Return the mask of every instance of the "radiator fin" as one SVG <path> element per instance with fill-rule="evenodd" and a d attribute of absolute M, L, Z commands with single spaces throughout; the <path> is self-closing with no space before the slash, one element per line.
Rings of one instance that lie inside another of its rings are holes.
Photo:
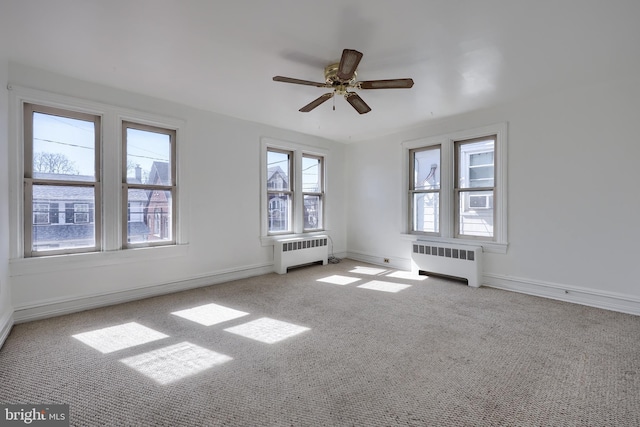
<path fill-rule="evenodd" d="M 326 265 L 328 262 L 328 236 L 315 236 L 307 238 L 298 238 L 277 240 L 274 244 L 274 270 L 279 274 L 285 274 L 288 268 L 301 265 L 317 262 Z"/>
<path fill-rule="evenodd" d="M 425 245 L 413 244 L 413 253 L 431 255 L 450 258 L 460 259 L 470 261 L 475 261 L 475 250 L 470 250 L 454 248 L 444 247 L 438 247 Z"/>
<path fill-rule="evenodd" d="M 318 247 L 327 246 L 327 241 L 326 237 L 321 239 L 316 239 L 306 240 L 294 242 L 287 242 L 282 245 L 282 252 L 288 252 L 292 251 L 305 249 Z"/>
<path fill-rule="evenodd" d="M 462 278 L 467 280 L 469 286 L 478 287 L 482 278 L 482 247 L 478 246 L 459 245 L 451 244 L 430 244 L 426 242 L 417 241 L 412 243 L 411 260 L 412 258 L 412 269 L 418 272 L 424 272 Z"/>

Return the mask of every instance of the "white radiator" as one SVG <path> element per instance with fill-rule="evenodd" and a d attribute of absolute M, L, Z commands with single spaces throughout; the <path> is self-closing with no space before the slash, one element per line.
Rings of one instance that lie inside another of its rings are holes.
<path fill-rule="evenodd" d="M 312 236 L 314 237 L 284 239 L 276 241 L 274 247 L 274 269 L 279 274 L 286 274 L 289 267 L 297 266 L 321 261 L 324 266 L 328 263 L 328 240 L 327 236 Z"/>
<path fill-rule="evenodd" d="M 433 243 L 421 241 L 412 242 L 412 251 L 411 256 L 413 273 L 420 272 L 437 274 L 466 279 L 470 287 L 478 287 L 481 285 L 482 273 L 482 247 L 474 246 L 442 244 L 443 243 Z"/>

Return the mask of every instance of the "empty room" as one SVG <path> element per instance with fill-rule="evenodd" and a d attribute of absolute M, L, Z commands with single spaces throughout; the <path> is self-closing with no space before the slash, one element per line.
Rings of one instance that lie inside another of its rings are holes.
<path fill-rule="evenodd" d="M 633 0 L 487 1 L 383 0 L 270 1 L 169 0 L 0 0 L 0 425 L 121 426 L 640 426 L 640 168 L 640 25 L 640 2 Z"/>

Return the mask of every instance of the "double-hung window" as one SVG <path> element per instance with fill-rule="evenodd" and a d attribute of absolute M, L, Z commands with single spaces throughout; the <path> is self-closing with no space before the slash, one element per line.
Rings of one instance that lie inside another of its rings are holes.
<path fill-rule="evenodd" d="M 325 210 L 325 155 L 321 152 L 308 150 L 304 147 L 293 144 L 277 144 L 274 140 L 274 144 L 263 143 L 264 157 L 262 182 L 264 198 L 263 207 L 263 236 L 270 236 L 320 231 L 324 230 L 325 224 L 324 214 Z"/>
<path fill-rule="evenodd" d="M 100 135 L 101 118 L 95 115 L 26 103 L 24 109 L 24 256 L 37 256 L 100 250 L 101 235 L 100 218 L 101 210 Z"/>
<path fill-rule="evenodd" d="M 507 239 L 506 196 L 506 123 L 482 128 L 402 143 L 407 152 L 408 190 L 408 233 L 442 241 L 469 240 L 500 252 L 506 249 Z"/>
<path fill-rule="evenodd" d="M 455 236 L 458 237 L 494 239 L 494 226 L 495 170 L 495 157 L 496 135 L 489 136 L 471 140 L 455 141 L 455 167 L 456 171 L 455 190 L 456 207 L 455 212 Z"/>
<path fill-rule="evenodd" d="M 412 212 L 411 227 L 412 231 L 428 234 L 437 235 L 440 230 L 440 187 L 441 189 L 440 177 L 441 149 L 439 145 L 419 148 L 410 150 L 410 211 Z"/>
<path fill-rule="evenodd" d="M 324 194 L 323 175 L 323 157 L 304 154 L 302 156 L 302 183 L 303 201 L 304 207 L 303 211 L 304 231 L 309 231 L 318 230 L 323 228 L 323 198 Z"/>
<path fill-rule="evenodd" d="M 175 243 L 176 227 L 175 201 L 176 189 L 176 166 L 175 162 L 176 144 L 176 130 L 169 129 L 129 122 L 123 122 L 122 127 L 123 137 L 123 208 L 122 222 L 127 225 L 123 229 L 123 246 L 129 247 L 165 245 Z"/>
<path fill-rule="evenodd" d="M 15 201 L 21 209 L 15 211 L 15 223 L 22 225 L 12 231 L 12 241 L 21 243 L 14 247 L 16 255 L 22 254 L 25 258 L 107 251 L 150 246 L 176 246 L 185 242 L 185 223 L 179 226 L 177 182 L 177 136 L 182 125 L 180 121 L 90 102 L 76 102 L 70 98 L 62 99 L 55 95 L 21 89 L 28 93 L 29 100 L 19 94 L 13 99 L 22 117 L 23 137 L 18 146 L 23 158 L 21 167 L 14 168 L 16 182 L 22 181 L 22 191 L 17 191 Z M 149 251 L 136 251 L 136 253 L 148 256 Z M 42 98 L 42 106 L 32 100 Z M 97 260 L 102 258 L 93 256 L 85 259 Z M 166 255 L 176 250 L 165 250 Z M 77 104 L 77 109 L 68 106 Z"/>
<path fill-rule="evenodd" d="M 266 179 L 267 185 L 267 201 L 268 229 L 269 233 L 293 233 L 292 224 L 293 188 L 291 180 L 293 176 L 292 172 L 293 154 L 291 151 L 287 151 L 274 149 L 267 149 L 267 175 Z"/>

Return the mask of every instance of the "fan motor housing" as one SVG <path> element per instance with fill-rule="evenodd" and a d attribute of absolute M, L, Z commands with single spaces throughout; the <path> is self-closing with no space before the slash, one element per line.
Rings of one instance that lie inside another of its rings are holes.
<path fill-rule="evenodd" d="M 348 86 L 353 86 L 357 79 L 357 72 L 354 71 L 353 75 L 351 79 L 347 81 L 343 81 L 337 76 L 337 72 L 339 67 L 339 63 L 329 64 L 326 68 L 325 66 L 324 74 L 326 83 L 335 86 L 341 85 Z"/>

